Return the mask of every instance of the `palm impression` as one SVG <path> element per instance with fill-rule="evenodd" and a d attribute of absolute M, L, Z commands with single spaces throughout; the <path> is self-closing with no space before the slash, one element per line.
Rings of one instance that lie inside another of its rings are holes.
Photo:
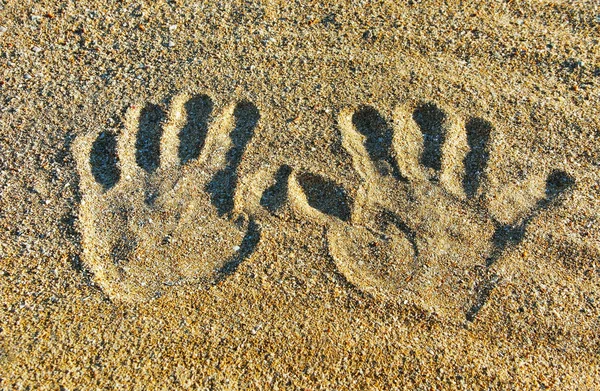
<path fill-rule="evenodd" d="M 252 253 L 259 240 L 259 230 L 251 215 L 252 207 L 235 197 L 239 184 L 238 169 L 259 120 L 259 112 L 253 104 L 244 101 L 224 108 L 219 116 L 213 117 L 213 101 L 206 95 L 191 97 L 184 95 L 172 100 L 167 114 L 157 105 L 131 107 L 127 113 L 124 129 L 118 137 L 107 133 L 89 133 L 76 139 L 74 151 L 79 173 L 82 198 L 79 214 L 83 240 L 84 262 L 94 274 L 96 281 L 110 297 L 130 301 L 144 300 L 159 296 L 169 287 L 185 284 L 210 284 L 234 271 L 239 263 Z"/>
<path fill-rule="evenodd" d="M 354 199 L 339 191 L 340 187 L 320 176 L 310 173 L 291 173 L 288 184 L 290 199 L 295 209 L 327 226 L 329 251 L 338 269 L 350 283 L 362 290 L 385 299 L 412 302 L 429 311 L 454 319 L 472 319 L 484 302 L 496 279 L 489 268 L 511 246 L 522 241 L 527 225 L 539 211 L 556 205 L 558 197 L 573 181 L 565 172 L 553 171 L 547 176 L 545 194 L 529 208 L 529 212 L 509 224 L 499 223 L 490 212 L 486 200 L 486 191 L 489 187 L 486 177 L 490 141 L 494 131 L 490 122 L 474 117 L 463 124 L 454 116 L 432 104 L 424 104 L 412 111 L 404 107 L 395 109 L 393 126 L 389 125 L 373 107 L 341 111 L 338 122 L 344 148 L 352 158 L 353 167 L 362 179 Z"/>

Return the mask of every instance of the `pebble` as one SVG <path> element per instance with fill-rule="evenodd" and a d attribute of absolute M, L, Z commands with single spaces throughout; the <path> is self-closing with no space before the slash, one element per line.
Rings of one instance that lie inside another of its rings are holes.
<path fill-rule="evenodd" d="M 0 34 L 4 34 L 8 29 L 4 26 L 0 26 Z"/>
<path fill-rule="evenodd" d="M 240 250 L 240 246 L 237 246 L 237 245 L 233 247 L 233 249 L 236 253 L 237 252 Z"/>
<path fill-rule="evenodd" d="M 172 41 L 169 41 L 168 43 L 168 47 L 174 47 L 175 45 L 176 44 Z"/>
<path fill-rule="evenodd" d="M 38 53 L 42 51 L 42 48 L 37 46 L 34 46 L 32 49 L 33 52 Z"/>

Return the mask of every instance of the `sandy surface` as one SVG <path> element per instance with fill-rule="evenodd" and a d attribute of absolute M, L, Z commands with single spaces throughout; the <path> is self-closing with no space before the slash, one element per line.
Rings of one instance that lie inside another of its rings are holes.
<path fill-rule="evenodd" d="M 153 2 L 0 2 L 0 389 L 402 389 L 594 389 L 600 387 L 600 45 L 600 7 L 596 1 L 458 2 L 307 3 L 274 1 L 217 3 Z"/>

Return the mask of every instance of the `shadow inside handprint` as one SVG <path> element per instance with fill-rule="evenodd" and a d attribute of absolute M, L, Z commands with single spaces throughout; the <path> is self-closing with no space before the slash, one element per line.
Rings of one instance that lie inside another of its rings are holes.
<path fill-rule="evenodd" d="M 536 215 L 542 211 L 548 209 L 556 198 L 574 184 L 574 178 L 562 171 L 558 170 L 554 170 L 548 176 L 546 180 L 545 197 L 539 200 L 530 213 L 515 224 L 501 224 L 496 221 L 496 226 L 492 240 L 494 247 L 492 253 L 486 260 L 486 266 L 490 267 L 498 260 L 502 257 L 506 250 L 521 243 L 524 238 L 528 226 Z M 476 297 L 473 305 L 466 314 L 467 320 L 473 321 L 480 310 L 488 299 L 491 292 L 497 281 L 497 276 L 491 275 L 477 287 Z"/>
<path fill-rule="evenodd" d="M 237 184 L 237 178 L 236 173 L 243 154 L 254 133 L 254 129 L 260 117 L 258 110 L 251 102 L 242 102 L 236 106 L 233 114 L 235 122 L 234 129 L 230 135 L 232 143 L 232 148 L 226 153 L 226 165 L 222 170 L 218 171 L 210 182 L 206 187 L 207 192 L 211 195 L 211 201 L 221 216 L 233 210 L 233 197 Z"/>

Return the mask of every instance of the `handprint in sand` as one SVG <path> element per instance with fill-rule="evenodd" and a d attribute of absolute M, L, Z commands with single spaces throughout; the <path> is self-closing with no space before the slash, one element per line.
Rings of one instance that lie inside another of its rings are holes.
<path fill-rule="evenodd" d="M 259 120 L 259 111 L 252 103 L 244 101 L 222 108 L 219 115 L 214 116 L 214 102 L 206 95 L 193 96 L 181 95 L 172 99 L 167 114 L 157 105 L 133 106 L 128 109 L 123 131 L 118 135 L 92 132 L 79 137 L 76 141 L 74 151 L 80 176 L 82 200 L 79 212 L 79 222 L 83 240 L 84 262 L 94 275 L 97 283 L 111 298 L 132 301 L 144 300 L 159 296 L 171 287 L 181 285 L 208 285 L 232 273 L 242 261 L 252 253 L 259 240 L 260 231 L 251 214 L 254 206 L 235 196 L 239 186 L 238 169 Z"/>
<path fill-rule="evenodd" d="M 522 240 L 528 225 L 540 210 L 555 206 L 560 200 L 560 195 L 574 180 L 564 172 L 549 170 L 543 195 L 510 224 L 499 223 L 490 210 L 486 195 L 492 185 L 487 181 L 491 139 L 495 133 L 493 125 L 480 117 L 464 121 L 430 102 L 414 108 L 397 107 L 392 126 L 372 107 L 342 110 L 338 122 L 344 148 L 348 153 L 361 180 L 355 199 L 343 194 L 332 194 L 332 189 L 341 189 L 323 176 L 305 172 L 293 172 L 289 177 L 289 196 L 293 207 L 303 215 L 326 225 L 329 251 L 339 271 L 351 283 L 362 290 L 385 299 L 413 303 L 429 311 L 454 319 L 472 319 L 485 301 L 496 280 L 490 267 L 508 250 Z"/>

